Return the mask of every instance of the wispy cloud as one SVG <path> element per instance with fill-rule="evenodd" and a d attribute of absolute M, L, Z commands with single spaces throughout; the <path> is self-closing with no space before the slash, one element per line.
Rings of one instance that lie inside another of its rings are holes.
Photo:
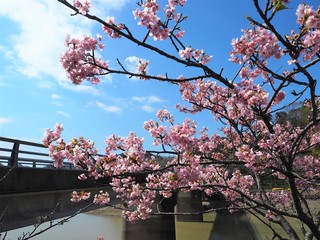
<path fill-rule="evenodd" d="M 126 58 L 125 61 L 125 65 L 126 69 L 130 72 L 137 72 L 136 66 L 137 66 L 139 58 L 135 56 L 130 56 Z"/>
<path fill-rule="evenodd" d="M 58 114 L 63 116 L 67 118 L 71 118 L 71 115 L 65 112 L 61 111 L 57 111 Z"/>
<path fill-rule="evenodd" d="M 132 100 L 139 103 L 141 103 L 145 104 L 141 106 L 141 110 L 142 110 L 149 113 L 154 112 L 155 108 L 152 105 L 156 103 L 160 103 L 164 102 L 163 100 L 156 96 L 152 95 L 148 96 L 144 96 L 142 97 L 134 96 L 132 98 Z"/>
<path fill-rule="evenodd" d="M 96 103 L 96 107 L 97 106 L 101 109 L 107 112 L 114 113 L 119 113 L 123 110 L 121 108 L 117 106 L 107 105 L 101 102 L 97 101 Z"/>
<path fill-rule="evenodd" d="M 42 80 L 38 82 L 37 85 L 40 89 L 41 88 L 49 89 L 53 88 L 54 84 L 53 83 L 49 81 Z"/>
<path fill-rule="evenodd" d="M 91 86 L 74 86 L 68 81 L 59 61 L 61 55 L 65 49 L 64 43 L 64 39 L 67 34 L 82 36 L 84 34 L 89 34 L 93 27 L 92 22 L 80 16 L 70 17 L 71 10 L 56 1 L 38 0 L 11 0 L 9 1 L 0 1 L 0 15 L 8 18 L 12 21 L 14 21 L 18 26 L 16 35 L 6 36 L 10 41 L 12 45 L 6 49 L 6 54 L 12 57 L 15 68 L 24 75 L 30 78 L 36 78 L 40 79 L 45 76 L 51 76 L 63 87 L 74 91 L 85 92 L 96 95 L 100 92 Z M 94 8 L 92 9 L 93 13 L 102 14 L 110 13 L 111 10 L 119 10 L 129 3 L 129 0 L 102 0 L 97 2 Z M 39 83 L 39 87 L 50 87 L 51 85 L 47 83 Z"/>
<path fill-rule="evenodd" d="M 20 32 L 18 32 L 14 35 L 10 36 L 13 47 L 13 53 L 18 61 L 16 65 L 18 70 L 28 77 L 39 77 L 44 74 L 48 74 L 54 76 L 60 76 L 62 70 L 59 63 L 59 58 L 64 48 L 63 42 L 67 33 L 78 33 L 84 31 L 80 29 L 81 23 L 78 28 L 75 23 L 75 19 L 69 17 L 67 9 L 60 6 L 58 2 L 52 1 L 43 1 L 26 0 L 22 1 L 16 0 L 0 2 L 0 14 L 7 17 L 18 24 Z M 32 11 L 26 11 L 26 9 L 32 9 Z"/>
<path fill-rule="evenodd" d="M 163 100 L 156 96 L 152 95 L 150 96 L 145 96 L 141 97 L 135 96 L 132 97 L 132 100 L 138 102 L 147 102 L 149 104 L 155 103 L 159 103 L 164 102 Z"/>
<path fill-rule="evenodd" d="M 163 100 L 156 96 L 151 95 L 151 96 L 148 97 L 147 102 L 150 103 L 159 103 L 163 102 Z"/>
<path fill-rule="evenodd" d="M 58 100 L 62 98 L 61 96 L 56 94 L 52 94 L 51 97 L 53 100 Z"/>
<path fill-rule="evenodd" d="M 6 86 L 6 83 L 2 82 L 0 78 L 0 86 Z"/>
<path fill-rule="evenodd" d="M 11 122 L 13 121 L 9 118 L 4 117 L 0 117 L 0 127 L 1 127 L 6 124 Z"/>
<path fill-rule="evenodd" d="M 65 88 L 75 92 L 83 92 L 88 93 L 92 95 L 98 96 L 102 94 L 101 93 L 99 90 L 92 86 L 84 85 L 72 85 L 68 80 L 64 79 L 65 80 L 59 80 L 59 84 Z"/>
<path fill-rule="evenodd" d="M 51 94 L 51 98 L 53 101 L 51 102 L 55 105 L 60 107 L 63 106 L 63 102 L 59 100 L 63 99 L 62 98 L 60 95 L 56 94 Z"/>
<path fill-rule="evenodd" d="M 144 105 L 140 108 L 144 111 L 150 113 L 154 111 L 154 108 L 149 105 Z"/>
<path fill-rule="evenodd" d="M 146 100 L 146 97 L 140 97 L 134 96 L 133 95 L 132 100 L 138 102 L 142 102 Z"/>
<path fill-rule="evenodd" d="M 86 107 L 91 108 L 92 106 L 96 106 L 103 110 L 107 112 L 118 113 L 122 112 L 125 109 L 130 109 L 128 110 L 135 109 L 135 110 L 139 109 L 145 112 L 154 112 L 156 107 L 157 103 L 161 103 L 165 101 L 156 96 L 152 95 L 149 96 L 144 96 L 142 97 L 134 96 L 130 98 L 121 98 L 109 97 L 106 101 L 109 103 L 104 103 L 100 101 L 92 102 L 88 102 L 86 106 Z"/>

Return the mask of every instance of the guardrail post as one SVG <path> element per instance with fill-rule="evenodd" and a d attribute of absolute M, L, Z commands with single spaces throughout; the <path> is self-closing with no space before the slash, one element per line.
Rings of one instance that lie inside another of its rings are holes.
<path fill-rule="evenodd" d="M 11 158 L 9 162 L 9 166 L 13 167 L 18 166 L 18 157 L 20 142 L 18 141 L 14 141 L 13 147 L 11 155 Z"/>

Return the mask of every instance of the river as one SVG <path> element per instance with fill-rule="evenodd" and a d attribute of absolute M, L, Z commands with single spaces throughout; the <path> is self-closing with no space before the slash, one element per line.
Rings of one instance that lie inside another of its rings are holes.
<path fill-rule="evenodd" d="M 106 239 L 115 240 L 119 240 L 123 239 L 123 225 L 124 223 L 122 218 L 118 216 L 102 216 L 83 213 L 76 216 L 66 223 L 61 226 L 57 226 L 52 228 L 36 237 L 32 238 L 34 240 L 75 240 L 88 240 L 92 239 L 95 240 L 97 237 L 102 236 Z M 21 228 L 9 231 L 8 232 L 5 240 L 16 240 L 24 234 L 31 231 L 35 228 L 32 226 L 27 227 Z M 42 225 L 39 230 L 44 228 L 48 226 L 48 223 Z"/>

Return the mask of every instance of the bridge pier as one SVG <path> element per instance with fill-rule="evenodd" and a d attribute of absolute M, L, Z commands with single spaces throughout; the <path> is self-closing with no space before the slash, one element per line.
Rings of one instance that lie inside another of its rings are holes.
<path fill-rule="evenodd" d="M 18 165 L 18 160 L 19 148 L 20 144 L 19 141 L 14 141 L 13 148 L 11 154 L 11 159 L 9 161 L 9 166 L 12 167 L 17 167 Z"/>
<path fill-rule="evenodd" d="M 166 215 L 152 215 L 150 219 L 145 220 L 141 220 L 135 223 L 126 222 L 124 231 L 124 239 L 127 240 L 137 240 L 135 239 L 144 240 L 176 240 L 175 223 L 175 216 L 171 214 Z M 156 201 L 161 200 L 160 206 L 161 212 L 166 213 L 174 213 L 174 208 L 177 202 L 177 195 L 175 193 L 171 198 L 161 199 L 160 195 Z"/>

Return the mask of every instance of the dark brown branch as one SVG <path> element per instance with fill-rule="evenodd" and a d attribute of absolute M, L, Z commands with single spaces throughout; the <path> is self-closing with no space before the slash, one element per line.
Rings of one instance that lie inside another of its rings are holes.
<path fill-rule="evenodd" d="M 234 85 L 228 81 L 228 80 L 212 70 L 208 67 L 202 64 L 188 60 L 183 60 L 164 51 L 152 45 L 146 43 L 137 39 L 126 33 L 120 30 L 115 26 L 109 24 L 97 17 L 88 13 L 84 16 L 84 17 L 102 24 L 103 25 L 111 29 L 123 37 L 138 45 L 155 52 L 162 56 L 187 66 L 190 66 L 198 68 L 203 69 L 204 72 L 209 75 L 213 78 L 222 83 L 228 87 L 232 89 L 234 88 Z M 78 9 L 65 0 L 57 0 L 61 3 L 78 13 Z M 159 80 L 161 79 L 156 79 Z"/>

